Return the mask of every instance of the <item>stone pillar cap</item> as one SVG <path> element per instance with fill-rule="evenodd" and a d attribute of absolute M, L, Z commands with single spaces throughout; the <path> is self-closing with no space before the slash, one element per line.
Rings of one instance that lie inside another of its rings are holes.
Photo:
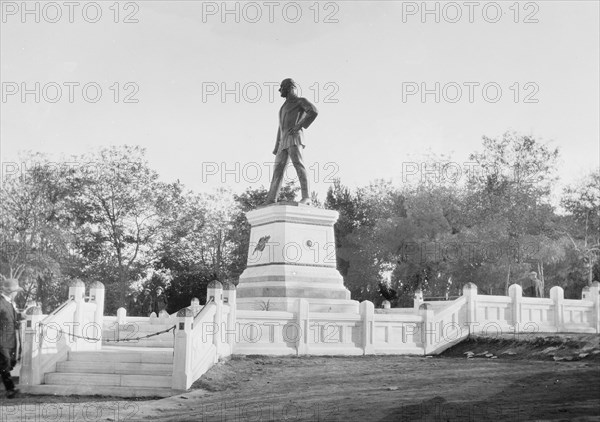
<path fill-rule="evenodd" d="M 42 310 L 41 307 L 37 306 L 33 306 L 26 310 L 26 315 L 40 315 L 42 314 Z"/>
<path fill-rule="evenodd" d="M 208 284 L 207 288 L 213 288 L 213 289 L 217 288 L 222 289 L 223 287 L 222 283 L 217 280 L 213 280 Z"/>
<path fill-rule="evenodd" d="M 223 290 L 236 290 L 236 285 L 232 282 L 224 282 L 223 285 Z"/>
<path fill-rule="evenodd" d="M 74 279 L 69 283 L 69 287 L 85 287 L 85 284 L 79 279 Z"/>
<path fill-rule="evenodd" d="M 194 315 L 193 311 L 191 309 L 187 308 L 182 308 L 184 309 L 179 310 L 177 314 L 177 317 L 193 317 Z"/>

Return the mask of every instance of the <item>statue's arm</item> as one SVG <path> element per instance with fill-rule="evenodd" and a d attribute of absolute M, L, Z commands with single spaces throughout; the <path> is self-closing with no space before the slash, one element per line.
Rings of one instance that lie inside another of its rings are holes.
<path fill-rule="evenodd" d="M 308 128 L 316 118 L 318 114 L 317 108 L 310 102 L 304 98 L 299 98 L 299 104 L 305 113 L 303 119 L 298 122 L 297 126 L 304 128 Z"/>
<path fill-rule="evenodd" d="M 273 154 L 275 155 L 277 154 L 280 142 L 280 130 L 278 127 L 277 134 L 275 148 L 274 147 Z"/>

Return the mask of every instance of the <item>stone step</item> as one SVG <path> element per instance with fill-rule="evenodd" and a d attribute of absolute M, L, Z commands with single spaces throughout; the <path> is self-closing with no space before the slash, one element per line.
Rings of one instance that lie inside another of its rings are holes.
<path fill-rule="evenodd" d="M 66 361 L 57 363 L 57 368 L 56 372 L 63 373 L 82 373 L 105 374 L 122 374 L 145 375 L 172 375 L 173 369 L 173 364 L 155 363 L 124 362 L 104 361 L 82 361 L 76 360 L 74 361 Z"/>
<path fill-rule="evenodd" d="M 142 363 L 149 363 L 172 364 L 173 360 L 173 348 L 148 348 L 138 348 L 129 346 L 125 347 L 113 346 L 103 346 L 103 350 L 99 351 L 81 351 L 69 352 L 67 361 L 105 362 L 119 362 Z"/>
<path fill-rule="evenodd" d="M 109 386 L 132 387 L 146 387 L 171 388 L 172 384 L 172 376 L 160 375 L 142 375 L 120 374 L 79 373 L 72 373 L 54 372 L 52 373 L 46 373 L 44 377 L 44 384 L 49 385 L 76 386 Z"/>
<path fill-rule="evenodd" d="M 173 390 L 170 388 L 144 387 L 130 387 L 91 385 L 51 385 L 43 384 L 41 385 L 21 385 L 18 387 L 21 392 L 27 394 L 42 395 L 71 396 L 69 395 L 118 397 L 129 398 L 155 398 L 153 397 L 164 398 L 183 393 L 185 391 Z"/>

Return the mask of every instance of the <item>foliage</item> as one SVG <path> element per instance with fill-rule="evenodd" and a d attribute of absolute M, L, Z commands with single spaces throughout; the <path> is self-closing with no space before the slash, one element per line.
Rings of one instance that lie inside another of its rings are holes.
<path fill-rule="evenodd" d="M 526 275 L 533 270 L 538 272 L 547 292 L 554 284 L 564 288 L 566 297 L 579 297 L 582 287 L 600 278 L 600 175 L 596 172 L 561 192 L 560 210 L 556 210 L 551 199 L 559 151 L 534 138 L 508 132 L 498 139 L 484 137 L 481 150 L 470 155 L 474 165 L 463 184 L 428 178 L 399 186 L 382 179 L 352 190 L 335 179 L 322 205 L 313 191 L 313 205 L 339 211 L 339 218 L 334 228 L 338 268 L 354 300 L 372 300 L 379 305 L 385 296 L 396 306 L 411 306 L 415 289 L 423 289 L 425 296 L 458 296 L 464 283 L 475 282 L 482 294 L 505 294 L 509 283 L 521 283 L 526 291 L 531 282 Z M 17 300 L 19 306 L 39 302 L 46 313 L 66 299 L 68 282 L 75 277 L 88 283 L 98 279 L 106 285 L 106 312 L 115 314 L 117 307 L 126 306 L 130 315 L 145 315 L 165 309 L 171 313 L 189 305 L 192 296 L 204 301 L 207 284 L 214 279 L 235 282 L 246 267 L 250 228 L 245 214 L 264 203 L 267 193 L 265 188 L 249 189 L 238 195 L 225 188 L 208 193 L 189 192 L 179 181 L 165 184 L 147 162 L 142 147 L 107 147 L 92 153 L 63 160 L 74 165 L 57 165 L 41 154 L 26 153 L 20 160 L 28 170 L 5 175 L 0 193 L 0 275 L 17 278 L 26 291 Z M 293 201 L 299 188 L 293 181 L 283 187 L 279 199 Z M 447 157 L 429 156 L 428 168 L 444 165 Z"/>
<path fill-rule="evenodd" d="M 66 205 L 66 199 L 74 192 L 74 183 L 73 170 L 65 166 L 58 166 L 50 162 L 45 155 L 29 153 L 20 157 L 21 167 L 14 173 L 4 174 L 0 195 L 0 273 L 6 277 L 19 279 L 26 293 L 17 297 L 17 302 L 22 308 L 28 303 L 40 302 L 45 310 L 67 296 L 56 285 L 57 281 L 71 274 L 75 274 L 82 264 L 72 249 L 74 239 L 72 233 L 73 219 Z"/>
<path fill-rule="evenodd" d="M 600 171 L 596 171 L 589 174 L 575 186 L 568 186 L 564 191 L 561 204 L 568 214 L 561 232 L 567 237 L 577 257 L 587 270 L 586 278 L 588 287 L 595 280 L 600 280 Z"/>
<path fill-rule="evenodd" d="M 381 301 L 381 291 L 396 291 L 395 305 L 410 306 L 414 292 L 418 287 L 428 296 L 451 296 L 460 294 L 462 286 L 469 281 L 475 283 L 483 294 L 505 294 L 510 283 L 521 283 L 525 289 L 530 282 L 526 276 L 531 269 L 537 271 L 543 281 L 549 267 L 553 270 L 547 278 L 546 293 L 552 285 L 568 286 L 578 284 L 574 269 L 582 266 L 574 262 L 561 232 L 567 220 L 556 214 L 550 198 L 559 151 L 533 138 L 508 132 L 500 139 L 483 138 L 483 151 L 472 154 L 473 165 L 465 184 L 452 184 L 429 178 L 398 188 L 389 183 L 380 181 L 352 192 L 337 180 L 328 192 L 325 207 L 341 212 L 335 230 L 338 253 L 338 267 L 355 299 Z M 589 191 L 577 203 L 587 201 L 588 205 L 579 212 L 578 227 L 583 227 L 590 209 L 594 209 Z M 445 164 L 439 157 L 431 157 L 425 167 L 435 168 Z M 572 289 L 570 294 L 579 295 L 581 290 Z"/>

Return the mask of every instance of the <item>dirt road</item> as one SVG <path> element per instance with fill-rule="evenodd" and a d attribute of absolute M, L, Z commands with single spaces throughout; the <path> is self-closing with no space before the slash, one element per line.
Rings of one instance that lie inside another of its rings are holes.
<path fill-rule="evenodd" d="M 213 368 L 198 384 L 214 391 L 201 390 L 153 403 L 143 402 L 133 420 L 192 421 L 317 421 L 469 421 L 573 420 L 600 415 L 600 372 L 597 361 L 554 362 L 493 359 L 438 358 L 379 356 L 341 358 L 329 357 L 284 358 L 254 357 L 237 358 Z"/>
<path fill-rule="evenodd" d="M 5 400 L 0 406 L 0 420 L 62 421 L 67 420 L 105 421 L 274 421 L 518 421 L 541 420 L 566 421 L 600 420 L 600 356 L 592 350 L 590 354 L 576 361 L 555 360 L 547 355 L 543 361 L 527 355 L 527 348 L 521 344 L 517 355 L 500 352 L 517 346 L 503 341 L 495 350 L 493 344 L 479 341 L 475 344 L 459 345 L 462 349 L 437 357 L 381 356 L 349 357 L 288 357 L 236 356 L 211 368 L 194 386 L 195 390 L 185 394 L 161 400 L 141 401 L 117 401 L 104 399 L 74 398 L 25 397 L 7 405 Z M 30 415 L 38 412 L 38 418 L 23 418 L 23 406 Z M 530 347 L 546 350 L 547 344 L 537 342 Z M 55 417 L 57 406 L 63 408 L 60 419 Z M 465 352 L 473 352 L 473 358 L 466 358 Z M 72 413 L 64 413 L 71 405 Z M 45 407 L 47 416 L 40 413 Z"/>

